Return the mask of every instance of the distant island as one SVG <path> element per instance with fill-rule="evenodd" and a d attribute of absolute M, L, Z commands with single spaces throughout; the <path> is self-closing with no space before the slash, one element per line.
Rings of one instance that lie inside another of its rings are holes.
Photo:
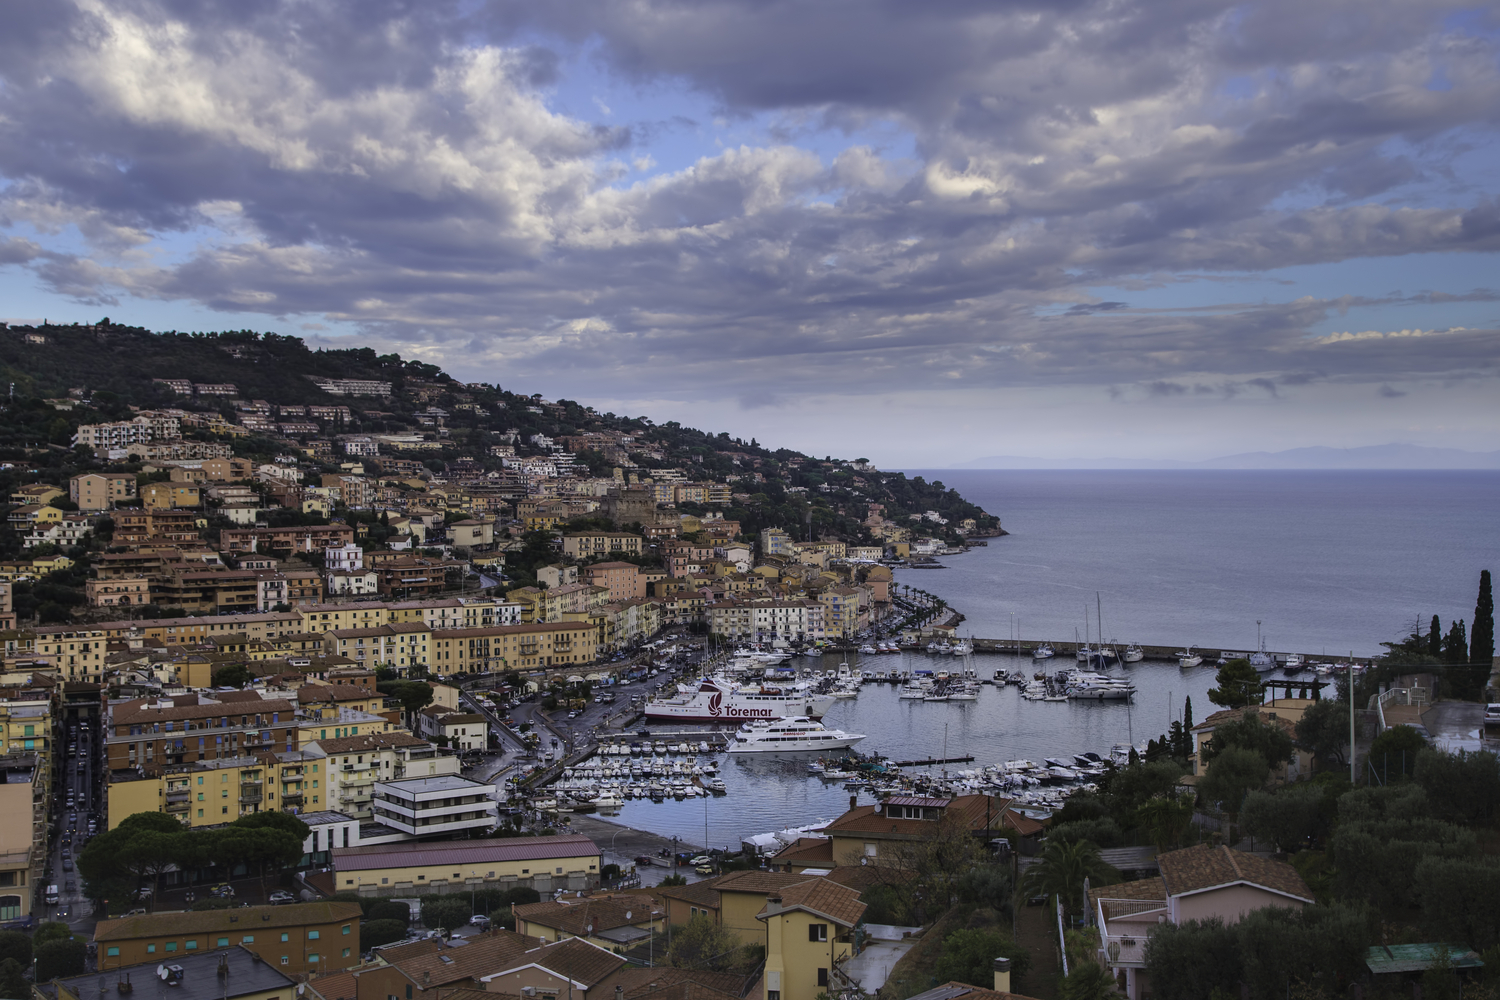
<path fill-rule="evenodd" d="M 1123 458 L 1085 458 L 1053 459 L 1019 456 L 987 456 L 952 465 L 953 469 L 1029 469 L 1214 470 L 1500 470 L 1500 451 L 1481 452 L 1394 443 L 1353 448 L 1307 447 L 1275 452 L 1249 452 L 1199 461 L 1179 461 Z"/>

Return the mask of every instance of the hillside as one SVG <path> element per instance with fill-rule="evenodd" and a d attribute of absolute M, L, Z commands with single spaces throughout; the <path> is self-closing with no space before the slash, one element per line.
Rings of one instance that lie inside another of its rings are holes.
<path fill-rule="evenodd" d="M 312 433 L 221 437 L 199 430 L 184 430 L 184 437 L 228 442 L 236 455 L 261 460 L 295 452 L 308 473 L 337 472 L 341 454 L 302 454 L 312 442 L 350 434 L 424 433 L 430 442 L 416 455 L 434 475 L 482 475 L 502 469 L 508 445 L 516 458 L 543 457 L 566 450 L 592 476 L 609 477 L 617 467 L 642 479 L 658 474 L 729 485 L 733 499 L 715 507 L 689 502 L 677 504 L 686 513 L 718 512 L 740 523 L 747 538 L 770 526 L 784 528 L 796 537 L 876 543 L 864 522 L 872 504 L 881 504 L 885 518 L 918 534 L 959 543 L 959 524 L 970 518 L 978 535 L 998 532 L 999 520 L 939 483 L 871 469 L 863 461 L 821 459 L 672 423 L 598 412 L 579 401 L 542 399 L 517 387 L 460 383 L 433 365 L 368 350 L 310 350 L 300 338 L 242 331 L 201 334 L 158 333 L 105 320 L 93 326 L 13 327 L 0 331 L 0 379 L 12 386 L 0 431 L 0 480 L 8 494 L 31 482 L 66 485 L 68 476 L 102 465 L 91 454 L 70 446 L 78 425 L 126 419 L 136 410 L 169 408 L 237 420 L 236 400 L 263 401 L 274 407 L 308 404 L 350 407 L 350 418 Z M 390 397 L 333 395 L 318 388 L 312 377 L 389 381 Z M 157 379 L 234 385 L 234 397 L 181 396 Z M 436 434 L 425 410 L 442 410 L 442 432 Z"/>

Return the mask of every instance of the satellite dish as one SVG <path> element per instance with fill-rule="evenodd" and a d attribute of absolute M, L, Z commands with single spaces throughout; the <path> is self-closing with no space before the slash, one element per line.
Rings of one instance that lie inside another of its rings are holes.
<path fill-rule="evenodd" d="M 632 912 L 627 909 L 625 916 L 628 921 L 632 919 Z"/>

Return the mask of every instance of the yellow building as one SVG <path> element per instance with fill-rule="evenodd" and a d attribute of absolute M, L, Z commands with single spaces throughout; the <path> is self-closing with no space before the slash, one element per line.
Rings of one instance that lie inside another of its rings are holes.
<path fill-rule="evenodd" d="M 161 912 L 101 921 L 94 932 L 100 973 L 144 963 L 169 963 L 183 956 L 236 946 L 245 948 L 285 974 L 327 973 L 357 965 L 360 960 L 359 927 L 362 907 L 357 903 L 322 900 L 312 902 L 218 910 Z M 212 982 L 222 984 L 223 980 L 216 977 Z"/>
<path fill-rule="evenodd" d="M 148 510 L 161 510 L 196 507 L 201 506 L 201 490 L 196 484 L 165 482 L 148 484 L 140 489 L 141 504 Z"/>
<path fill-rule="evenodd" d="M 587 622 L 562 622 L 557 623 L 446 630 L 434 633 L 432 671 L 444 675 L 452 674 L 592 663 L 597 656 L 599 628 Z"/>
<path fill-rule="evenodd" d="M 114 829 L 125 817 L 141 812 L 161 812 L 174 817 L 187 827 L 217 826 L 262 811 L 302 812 L 311 802 L 312 790 L 326 780 L 326 762 L 320 757 L 296 751 L 274 754 L 274 764 L 254 757 L 223 758 L 155 769 L 142 774 L 137 771 L 119 771 L 112 773 L 106 796 L 106 828 Z"/>
<path fill-rule="evenodd" d="M 757 918 L 765 924 L 766 963 L 764 974 L 768 998 L 774 994 L 781 1000 L 814 1000 L 820 994 L 835 995 L 839 992 L 838 965 L 853 954 L 853 929 L 859 924 L 866 907 L 855 890 L 818 876 L 769 896 Z"/>
<path fill-rule="evenodd" d="M 8 688 L 0 698 L 0 733 L 4 739 L 2 754 L 36 754 L 44 768 L 51 770 L 54 752 L 52 735 L 53 725 L 51 695 L 46 687 L 32 687 L 29 677 L 20 687 Z"/>
<path fill-rule="evenodd" d="M 48 772 L 35 754 L 12 754 L 0 757 L 0 851 L 0 920 L 7 923 L 24 919 L 32 913 L 32 904 L 37 896 L 37 884 L 42 878 L 46 863 L 47 819 L 49 797 Z"/>
<path fill-rule="evenodd" d="M 424 886 L 428 892 L 464 891 L 472 887 L 506 887 L 526 884 L 545 894 L 557 888 L 580 889 L 597 887 L 601 849 L 587 837 L 575 833 L 549 836 L 425 842 L 407 842 L 332 850 L 336 891 L 377 895 L 406 895 Z"/>
<path fill-rule="evenodd" d="M 323 786 L 319 788 L 315 779 L 309 791 L 311 808 L 336 811 L 360 819 L 371 818 L 375 782 L 409 778 L 457 775 L 462 767 L 456 755 L 440 751 L 430 743 L 404 732 L 350 734 L 340 737 L 329 736 L 304 745 L 307 754 L 324 761 Z M 327 732 L 334 733 L 338 727 L 329 726 Z"/>
<path fill-rule="evenodd" d="M 62 680 L 102 683 L 107 641 L 106 631 L 100 627 L 62 626 L 41 626 L 35 629 L 37 656 L 54 666 Z"/>
<path fill-rule="evenodd" d="M 304 632 L 326 632 L 343 629 L 369 628 L 390 624 L 393 620 L 389 607 L 378 603 L 358 603 L 354 604 L 313 604 L 300 609 Z"/>
<path fill-rule="evenodd" d="M 607 950 L 631 946 L 648 939 L 654 931 L 659 934 L 666 930 L 665 911 L 662 901 L 646 893 L 627 893 L 616 895 L 597 895 L 512 905 L 517 933 L 551 942 L 580 938 Z"/>
<path fill-rule="evenodd" d="M 413 667 L 428 668 L 430 663 L 430 648 L 433 631 L 426 626 L 415 622 L 368 627 L 330 630 L 324 633 L 324 650 L 326 654 L 343 656 L 363 667 L 389 666 L 404 674 Z"/>

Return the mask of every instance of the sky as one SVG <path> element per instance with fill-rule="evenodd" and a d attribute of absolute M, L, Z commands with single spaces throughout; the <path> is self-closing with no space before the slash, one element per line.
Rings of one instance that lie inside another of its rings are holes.
<path fill-rule="evenodd" d="M 1415 0 L 1023 0 L 548 0 L 15 0 L 0 34 L 0 320 L 122 321 L 163 330 L 251 329 L 300 335 L 319 347 L 366 346 L 438 363 L 456 376 L 796 448 L 898 466 L 940 467 L 986 455 L 1200 459 L 1247 451 L 1405 443 L 1493 451 L 1500 416 L 1500 11 Z"/>

